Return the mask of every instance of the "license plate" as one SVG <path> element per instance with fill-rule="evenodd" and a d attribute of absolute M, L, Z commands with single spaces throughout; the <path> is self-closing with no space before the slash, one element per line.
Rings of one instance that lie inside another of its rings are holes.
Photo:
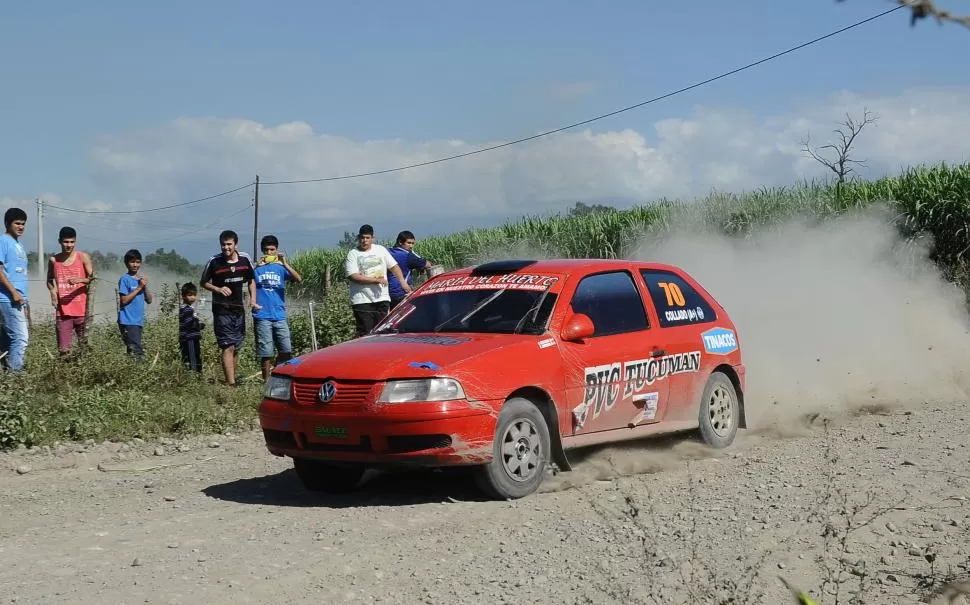
<path fill-rule="evenodd" d="M 346 439 L 348 436 L 347 428 L 343 427 L 315 426 L 314 431 L 315 436 L 322 439 Z"/>

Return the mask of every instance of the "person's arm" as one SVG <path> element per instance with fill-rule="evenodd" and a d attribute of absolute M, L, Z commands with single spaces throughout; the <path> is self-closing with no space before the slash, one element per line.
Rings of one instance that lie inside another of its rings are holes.
<path fill-rule="evenodd" d="M 125 275 L 123 277 L 119 279 L 119 297 L 120 305 L 123 307 L 130 303 L 142 290 L 143 287 L 140 283 L 134 287 L 129 286 L 130 281 L 125 279 Z"/>
<path fill-rule="evenodd" d="M 248 291 L 249 295 L 250 307 L 255 310 L 258 310 L 262 308 L 256 301 L 256 283 L 255 279 L 248 279 Z"/>
<path fill-rule="evenodd" d="M 78 282 L 82 281 L 87 285 L 93 281 L 94 277 L 94 273 L 93 264 L 90 257 L 86 252 L 81 254 L 82 259 L 82 263 L 85 270 L 86 277 Z"/>
<path fill-rule="evenodd" d="M 24 304 L 25 301 L 23 297 L 9 281 L 4 270 L 8 247 L 5 243 L 0 244 L 0 283 L 10 294 L 11 299 L 15 304 L 20 305 Z"/>
<path fill-rule="evenodd" d="M 145 296 L 145 300 L 146 304 L 152 304 L 153 300 L 153 295 L 149 289 L 147 283 L 148 281 L 146 277 L 142 277 L 141 287 L 143 291 Z"/>
<path fill-rule="evenodd" d="M 51 296 L 51 300 L 52 306 L 56 307 L 58 303 L 57 289 L 54 268 L 54 259 L 52 255 L 49 260 L 47 269 L 46 284 Z"/>
<path fill-rule="evenodd" d="M 289 264 L 285 256 L 280 255 L 280 259 L 284 267 L 288 273 L 288 279 L 297 283 L 302 283 L 303 279 L 301 275 L 291 266 Z"/>
<path fill-rule="evenodd" d="M 386 281 L 385 278 L 363 276 L 359 271 L 353 259 L 353 250 L 350 250 L 347 255 L 344 266 L 345 273 L 350 280 L 360 284 L 370 285 L 375 284 L 382 284 Z"/>
<path fill-rule="evenodd" d="M 422 257 L 409 250 L 407 259 L 409 268 L 423 270 L 430 266 L 434 264 L 429 260 Z"/>

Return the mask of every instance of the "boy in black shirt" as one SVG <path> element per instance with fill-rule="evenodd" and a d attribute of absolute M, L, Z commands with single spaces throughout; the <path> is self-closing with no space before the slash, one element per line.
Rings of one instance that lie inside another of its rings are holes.
<path fill-rule="evenodd" d="M 183 362 L 193 371 L 202 373 L 201 346 L 201 331 L 205 325 L 199 320 L 196 310 L 193 305 L 197 298 L 197 288 L 193 283 L 189 282 L 182 285 L 181 290 L 182 304 L 179 310 L 179 338 L 182 357 Z"/>
<path fill-rule="evenodd" d="M 246 311 L 243 301 L 243 285 L 248 284 L 250 306 L 254 309 L 260 308 L 256 303 L 254 273 L 254 265 L 247 253 L 237 251 L 238 236 L 233 230 L 225 230 L 219 235 L 221 252 L 210 258 L 205 267 L 200 281 L 204 288 L 212 292 L 213 329 L 222 354 L 221 361 L 228 386 L 237 386 L 236 377 L 236 369 L 239 351 L 244 344 Z"/>

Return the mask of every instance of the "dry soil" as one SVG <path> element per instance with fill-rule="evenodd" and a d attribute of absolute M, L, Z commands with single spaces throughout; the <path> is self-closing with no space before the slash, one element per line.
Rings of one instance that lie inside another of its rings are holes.
<path fill-rule="evenodd" d="M 916 603 L 924 585 L 953 572 L 966 578 L 970 543 L 970 439 L 966 439 L 966 402 L 895 409 L 874 408 L 853 416 L 807 422 L 800 432 L 743 431 L 734 447 L 713 453 L 687 437 L 588 450 L 574 472 L 550 476 L 539 494 L 513 502 L 484 502 L 462 474 L 432 472 L 372 476 L 358 493 L 333 498 L 304 492 L 286 460 L 267 455 L 257 432 L 164 443 L 101 444 L 9 453 L 0 457 L 0 600 L 19 603 L 397 603 L 686 603 L 693 585 L 697 603 L 789 603 L 779 575 L 818 594 L 828 567 L 840 575 L 843 604 L 862 581 L 869 586 L 865 603 Z M 734 601 L 712 599 L 705 590 L 737 597 Z M 847 520 L 859 529 L 845 533 Z"/>

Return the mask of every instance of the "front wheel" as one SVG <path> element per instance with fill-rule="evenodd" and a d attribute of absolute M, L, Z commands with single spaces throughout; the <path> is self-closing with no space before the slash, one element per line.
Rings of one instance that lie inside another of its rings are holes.
<path fill-rule="evenodd" d="M 304 458 L 293 458 L 295 472 L 303 485 L 308 491 L 321 492 L 342 493 L 352 491 L 357 485 L 366 470 L 361 466 L 343 466 L 330 464 L 322 461 Z"/>
<path fill-rule="evenodd" d="M 712 447 L 720 449 L 728 446 L 734 441 L 738 428 L 740 417 L 740 409 L 738 396 L 733 383 L 723 372 L 713 372 L 705 386 L 699 408 L 699 428 L 701 436 L 705 443 Z"/>
<path fill-rule="evenodd" d="M 477 485 L 491 497 L 499 499 L 518 499 L 533 493 L 542 482 L 550 453 L 550 435 L 545 419 L 535 404 L 525 398 L 512 398 L 505 403 L 498 417 L 493 446 L 493 461 L 478 469 L 475 476 Z"/>

